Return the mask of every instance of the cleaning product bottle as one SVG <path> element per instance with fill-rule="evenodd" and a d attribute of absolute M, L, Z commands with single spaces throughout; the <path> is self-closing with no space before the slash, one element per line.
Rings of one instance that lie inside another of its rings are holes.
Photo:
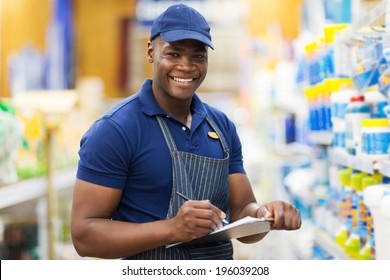
<path fill-rule="evenodd" d="M 371 221 L 371 226 L 367 226 L 367 240 L 365 244 L 359 252 L 359 259 L 364 260 L 375 260 L 376 258 L 375 253 L 375 249 L 374 230 L 373 224 Z M 371 213 L 368 213 L 368 219 L 371 220 L 372 220 Z"/>
<path fill-rule="evenodd" d="M 361 155 L 374 161 L 385 159 L 388 157 L 388 151 L 390 140 L 390 128 L 388 119 L 384 118 L 379 119 L 368 119 L 362 120 L 361 125 L 362 128 L 361 133 Z"/>
<path fill-rule="evenodd" d="M 384 229 L 383 235 L 385 235 L 389 238 L 384 239 L 382 244 L 379 244 L 383 247 L 383 251 L 387 253 L 383 258 L 389 260 L 390 258 L 390 238 L 389 240 L 390 232 L 390 190 L 389 190 L 385 192 L 380 204 L 380 209 L 384 217 L 385 224 L 383 227 L 383 231 Z"/>
<path fill-rule="evenodd" d="M 360 239 L 358 234 L 356 222 L 356 218 L 354 214 L 350 214 L 349 216 L 348 214 L 349 219 L 348 224 L 350 224 L 350 233 L 347 239 L 344 244 L 344 250 L 346 254 L 350 257 L 354 259 L 358 259 L 358 255 L 360 248 Z M 351 212 L 356 213 L 356 207 L 355 205 L 351 207 Z"/>
<path fill-rule="evenodd" d="M 373 225 L 371 214 L 367 206 L 364 201 L 363 191 L 369 186 L 377 184 L 381 182 L 381 176 L 378 172 L 373 176 L 367 176 L 362 179 L 361 187 L 358 192 L 359 214 L 359 222 L 358 227 L 361 247 L 358 258 L 363 260 L 367 260 L 372 259 L 371 255 L 374 248 Z"/>
<path fill-rule="evenodd" d="M 359 221 L 358 209 L 359 203 L 358 204 L 359 197 L 358 192 L 361 188 L 362 183 L 362 179 L 366 176 L 366 174 L 358 171 L 353 171 L 351 175 L 351 183 L 350 181 L 351 189 L 351 207 L 350 211 L 351 219 L 351 231 L 349 236 L 344 245 L 345 252 L 352 258 L 357 259 L 361 245 L 359 235 L 359 227 L 358 229 Z"/>
<path fill-rule="evenodd" d="M 363 95 L 359 95 L 350 99 L 350 104 L 347 106 L 345 118 L 346 122 L 346 148 L 348 153 L 352 155 L 360 154 L 361 148 L 361 121 L 366 119 L 370 119 L 371 115 L 370 114 L 370 109 L 367 103 L 366 103 Z"/>
<path fill-rule="evenodd" d="M 390 191 L 390 184 L 378 184 L 369 186 L 364 189 L 363 194 L 365 203 L 368 207 L 371 213 L 374 227 L 375 237 L 375 253 L 376 259 L 390 259 L 390 251 L 384 246 L 388 241 L 389 235 L 387 234 L 386 223 L 386 217 L 381 209 L 381 201 L 385 193 Z M 367 226 L 370 227 L 370 223 L 368 221 Z"/>
<path fill-rule="evenodd" d="M 364 96 L 365 100 L 369 106 L 370 108 L 370 112 L 371 118 L 386 118 L 385 112 L 384 111 L 384 107 L 388 105 L 387 97 L 378 90 L 376 89 L 370 89 L 372 90 L 367 90 L 364 92 Z"/>
<path fill-rule="evenodd" d="M 351 223 L 351 217 L 350 213 L 351 203 L 350 199 L 351 191 L 350 181 L 351 173 L 351 168 L 347 168 L 339 171 L 339 179 L 342 185 L 342 192 L 339 203 L 339 216 L 341 224 L 335 235 L 335 241 L 339 246 L 344 247 L 346 241 L 349 235 Z"/>

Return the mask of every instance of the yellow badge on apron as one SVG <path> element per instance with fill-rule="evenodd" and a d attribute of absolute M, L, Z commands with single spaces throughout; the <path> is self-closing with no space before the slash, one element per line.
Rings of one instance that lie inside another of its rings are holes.
<path fill-rule="evenodd" d="M 219 137 L 217 133 L 212 131 L 213 132 L 208 132 L 208 136 L 213 139 L 217 139 L 215 140 L 219 139 Z"/>

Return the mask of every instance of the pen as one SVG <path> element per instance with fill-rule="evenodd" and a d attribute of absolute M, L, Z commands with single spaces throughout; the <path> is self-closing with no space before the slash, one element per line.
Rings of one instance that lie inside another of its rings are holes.
<path fill-rule="evenodd" d="M 176 194 L 182 198 L 187 201 L 190 201 L 191 199 L 184 195 L 179 192 L 176 191 Z M 221 219 L 222 223 L 226 225 L 230 224 L 229 223 L 226 219 Z"/>

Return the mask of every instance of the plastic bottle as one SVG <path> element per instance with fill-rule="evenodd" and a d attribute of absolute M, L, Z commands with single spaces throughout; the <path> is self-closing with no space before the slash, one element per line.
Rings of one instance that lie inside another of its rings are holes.
<path fill-rule="evenodd" d="M 334 240 L 337 231 L 341 226 L 341 220 L 339 216 L 340 208 L 340 201 L 342 193 L 343 187 L 339 179 L 339 175 L 340 167 L 336 165 L 329 165 L 329 175 L 328 200 L 328 226 L 327 231 Z"/>
<path fill-rule="evenodd" d="M 350 184 L 352 189 L 351 194 L 351 206 L 350 210 L 351 220 L 351 231 L 349 236 L 344 245 L 345 251 L 351 258 L 357 259 L 361 245 L 360 242 L 359 229 L 358 224 L 359 226 L 359 193 L 357 193 L 361 190 L 362 184 L 362 179 L 367 175 L 361 172 L 353 171 L 351 175 L 351 182 Z"/>
<path fill-rule="evenodd" d="M 383 94 L 377 90 L 366 90 L 364 94 L 365 101 L 366 101 L 370 108 L 370 112 L 371 118 L 386 118 L 386 115 L 384 111 L 384 107 L 388 105 L 387 97 Z"/>
<path fill-rule="evenodd" d="M 360 154 L 361 148 L 361 121 L 370 118 L 370 109 L 368 105 L 365 101 L 364 96 L 360 95 L 359 96 L 350 98 L 350 104 L 347 106 L 345 118 L 346 122 L 346 148 L 348 153 L 353 155 Z"/>
<path fill-rule="evenodd" d="M 326 63 L 326 67 L 328 75 L 329 76 L 334 76 L 335 72 L 334 45 L 335 34 L 348 27 L 348 25 L 346 24 L 331 24 L 333 25 L 328 25 L 324 27 L 323 31 L 324 31 L 325 42 L 326 44 L 326 58 L 327 56 Z"/>
<path fill-rule="evenodd" d="M 333 133 L 333 145 L 336 149 L 340 149 L 341 151 L 345 151 L 346 146 L 345 142 L 346 134 L 346 124 L 345 117 L 346 109 L 349 103 L 350 98 L 356 94 L 356 90 L 352 89 L 352 80 L 345 78 L 327 78 L 324 82 L 330 96 L 330 109 L 331 129 Z"/>
<path fill-rule="evenodd" d="M 357 91 L 351 87 L 353 83 L 351 79 L 343 78 L 335 78 L 333 79 L 327 79 L 326 81 L 328 89 L 331 93 L 330 92 L 331 113 L 331 117 L 332 123 L 335 118 L 338 119 L 345 119 L 346 109 L 350 101 L 350 98 L 357 95 Z"/>
<path fill-rule="evenodd" d="M 366 242 L 360 250 L 359 253 L 359 259 L 364 260 L 369 260 L 376 259 L 375 256 L 375 249 L 374 232 L 374 228 L 372 227 L 367 227 L 367 240 Z M 370 217 L 372 215 L 369 213 L 368 217 Z"/>
<path fill-rule="evenodd" d="M 341 151 L 345 151 L 346 147 L 346 123 L 344 120 L 338 119 L 333 121 L 332 132 L 333 130 L 333 144 L 332 144 L 335 151 L 339 150 Z"/>
<path fill-rule="evenodd" d="M 22 142 L 22 125 L 15 115 L 14 109 L 10 104 L 0 103 L 0 184 L 6 184 L 17 181 L 18 177 L 16 167 L 16 163 L 18 152 Z"/>
<path fill-rule="evenodd" d="M 389 237 L 386 227 L 387 219 L 382 211 L 381 206 L 381 201 L 383 197 L 386 192 L 390 191 L 390 185 L 386 184 L 379 184 L 375 185 L 372 185 L 368 187 L 363 191 L 364 201 L 368 207 L 371 213 L 373 220 L 375 228 L 374 227 L 375 235 L 375 253 L 376 259 L 390 259 L 390 251 L 384 246 L 387 244 Z"/>
<path fill-rule="evenodd" d="M 304 91 L 309 107 L 309 126 L 311 131 L 318 131 L 319 129 L 319 120 L 318 109 L 317 100 L 315 96 L 315 88 L 313 87 L 309 87 L 304 90 Z"/>
<path fill-rule="evenodd" d="M 385 118 L 380 119 L 366 119 L 361 122 L 362 129 L 362 133 L 361 154 L 373 160 L 386 159 L 388 156 L 388 150 L 390 142 L 390 128 L 388 120 Z"/>
<path fill-rule="evenodd" d="M 318 45 L 317 41 L 313 41 L 305 46 L 305 51 L 307 60 L 308 68 L 309 83 L 310 85 L 314 85 L 320 82 L 320 67 L 317 50 L 318 48 L 317 43 Z"/>
<path fill-rule="evenodd" d="M 360 239 L 361 248 L 359 251 L 358 258 L 364 260 L 368 260 L 372 258 L 371 253 L 374 248 L 373 226 L 372 221 L 371 214 L 367 206 L 364 202 L 363 190 L 370 186 L 377 184 L 381 182 L 380 177 L 382 176 L 372 176 L 368 176 L 363 178 L 361 183 L 361 187 L 358 191 L 358 205 L 359 218 L 358 231 Z"/>
<path fill-rule="evenodd" d="M 317 97 L 319 109 L 319 130 L 324 131 L 330 131 L 332 126 L 331 121 L 330 110 L 330 106 L 329 91 L 326 82 L 322 82 L 317 85 L 316 86 L 317 93 Z"/>
<path fill-rule="evenodd" d="M 339 214 L 341 225 L 337 231 L 335 235 L 335 241 L 339 246 L 344 247 L 346 241 L 349 235 L 350 231 L 351 222 L 351 218 L 349 214 L 351 205 L 351 194 L 352 190 L 350 184 L 351 172 L 351 168 L 340 170 L 339 175 L 339 179 L 342 185 L 342 192 L 339 203 Z"/>
<path fill-rule="evenodd" d="M 380 244 L 378 244 L 378 246 L 382 246 L 383 251 L 387 252 L 386 253 L 385 257 L 383 258 L 389 260 L 390 258 L 390 238 L 389 240 L 390 232 L 390 190 L 386 191 L 381 201 L 380 205 L 380 209 L 384 218 L 385 223 L 383 227 L 384 232 L 382 234 L 386 236 L 388 237 Z"/>

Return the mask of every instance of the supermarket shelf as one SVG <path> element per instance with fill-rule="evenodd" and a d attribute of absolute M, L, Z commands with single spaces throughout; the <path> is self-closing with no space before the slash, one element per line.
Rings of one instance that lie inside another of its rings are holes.
<path fill-rule="evenodd" d="M 315 233 L 315 238 L 319 245 L 323 248 L 331 255 L 336 259 L 343 260 L 348 260 L 351 258 L 347 255 L 346 255 L 340 246 L 335 243 L 329 236 L 329 235 L 319 229 L 317 229 Z"/>
<path fill-rule="evenodd" d="M 386 172 L 382 175 L 389 176 L 385 174 L 390 174 L 390 163 L 386 164 L 384 160 L 378 161 L 363 157 L 350 155 L 345 152 L 330 150 L 329 153 L 331 160 L 331 162 L 348 167 L 371 174 L 372 174 L 377 170 L 380 172 Z"/>
<path fill-rule="evenodd" d="M 45 177 L 39 177 L 21 181 L 3 186 L 0 186 L 0 209 L 8 207 L 47 195 L 47 185 Z M 54 172 L 53 180 L 54 185 L 58 191 L 72 187 L 75 180 L 76 167 L 70 168 Z"/>
<path fill-rule="evenodd" d="M 350 41 L 356 34 L 367 34 L 367 31 L 364 29 L 373 25 L 378 25 L 378 20 L 382 18 L 383 23 L 382 21 L 379 25 L 385 24 L 384 14 L 385 16 L 387 9 L 387 0 L 381 0 L 375 7 L 368 11 L 359 19 L 344 30 L 340 32 L 343 36 L 342 39 L 346 41 Z"/>
<path fill-rule="evenodd" d="M 324 131 L 317 131 L 315 132 L 310 132 L 308 136 L 310 142 L 314 144 L 323 145 L 331 145 L 333 141 L 333 134 L 332 132 Z"/>
<path fill-rule="evenodd" d="M 390 177 L 390 161 L 388 160 L 383 160 L 381 161 L 376 164 L 377 166 L 378 171 L 383 175 L 387 177 Z"/>

